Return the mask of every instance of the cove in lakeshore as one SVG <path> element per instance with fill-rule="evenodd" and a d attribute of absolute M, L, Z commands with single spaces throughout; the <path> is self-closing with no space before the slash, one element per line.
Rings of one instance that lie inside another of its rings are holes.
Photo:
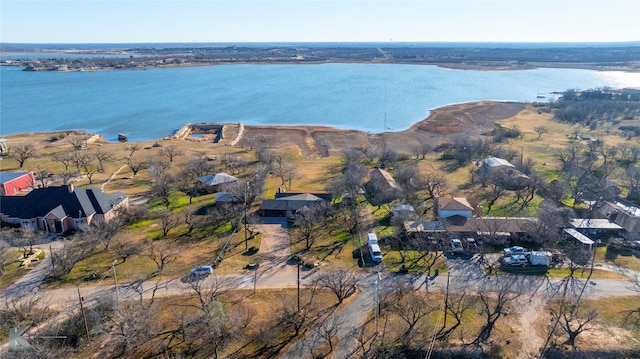
<path fill-rule="evenodd" d="M 27 72 L 18 67 L 0 66 L 0 135 L 30 132 L 39 132 L 81 129 L 100 134 L 109 141 L 117 141 L 117 133 L 125 133 L 131 141 L 155 140 L 171 134 L 186 123 L 210 122 L 229 123 L 241 122 L 247 125 L 321 125 L 372 132 L 401 131 L 429 116 L 429 110 L 451 104 L 483 100 L 524 102 L 553 101 L 555 93 L 571 89 L 581 90 L 602 87 L 620 88 L 631 87 L 640 88 L 640 73 L 547 68 L 512 71 L 488 71 L 454 70 L 427 65 L 331 63 L 327 64 L 299 65 L 237 64 L 199 67 L 83 72 Z"/>

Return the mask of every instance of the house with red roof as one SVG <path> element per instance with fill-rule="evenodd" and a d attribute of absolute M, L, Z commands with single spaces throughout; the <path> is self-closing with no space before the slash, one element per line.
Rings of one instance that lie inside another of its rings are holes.
<path fill-rule="evenodd" d="M 12 196 L 26 189 L 33 188 L 35 181 L 33 172 L 0 172 L 0 196 Z"/>

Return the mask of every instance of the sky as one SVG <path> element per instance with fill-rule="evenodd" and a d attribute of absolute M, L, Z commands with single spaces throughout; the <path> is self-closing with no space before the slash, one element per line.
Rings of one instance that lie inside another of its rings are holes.
<path fill-rule="evenodd" d="M 462 0 L 373 1 L 365 0 L 338 1 L 322 0 L 271 1 L 215 0 L 178 1 L 174 0 L 93 0 L 59 1 L 0 0 L 0 43 L 141 43 L 164 42 L 474 42 L 613 42 L 640 41 L 640 0 Z"/>

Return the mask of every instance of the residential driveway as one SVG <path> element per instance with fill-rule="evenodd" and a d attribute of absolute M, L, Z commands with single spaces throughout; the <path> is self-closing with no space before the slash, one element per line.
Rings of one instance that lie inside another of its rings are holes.
<path fill-rule="evenodd" d="M 0 292 L 0 297 L 6 298 L 10 297 L 17 298 L 35 294 L 37 293 L 42 282 L 52 269 L 51 255 L 51 251 L 59 250 L 64 244 L 64 240 L 58 240 L 38 245 L 34 245 L 34 250 L 41 249 L 45 251 L 46 255 L 45 259 L 37 264 L 31 270 L 2 292 Z"/>
<path fill-rule="evenodd" d="M 288 287 L 297 285 L 297 266 L 289 261 L 291 255 L 288 231 L 288 227 L 286 218 L 280 218 L 266 217 L 261 224 L 257 225 L 257 230 L 262 233 L 262 239 L 259 251 L 260 267 L 258 268 L 256 277 L 258 286 L 269 287 Z"/>

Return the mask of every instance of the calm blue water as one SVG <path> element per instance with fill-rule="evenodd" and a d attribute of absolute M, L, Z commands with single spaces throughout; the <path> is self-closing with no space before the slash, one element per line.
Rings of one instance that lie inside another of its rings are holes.
<path fill-rule="evenodd" d="M 187 122 L 241 122 L 254 125 L 317 124 L 375 132 L 384 132 L 385 115 L 387 127 L 396 131 L 403 130 L 428 116 L 429 110 L 449 104 L 480 100 L 519 101 L 536 101 L 538 94 L 569 89 L 585 89 L 599 87 L 640 87 L 640 73 L 606 72 L 570 69 L 540 69 L 520 71 L 461 71 L 421 65 L 358 64 L 323 64 L 319 65 L 230 65 L 168 69 L 58 73 L 54 72 L 26 72 L 16 67 L 0 67 L 0 134 L 77 129 L 102 134 L 107 140 L 115 140 L 118 132 L 126 133 L 132 141 L 157 139 L 172 133 Z"/>

